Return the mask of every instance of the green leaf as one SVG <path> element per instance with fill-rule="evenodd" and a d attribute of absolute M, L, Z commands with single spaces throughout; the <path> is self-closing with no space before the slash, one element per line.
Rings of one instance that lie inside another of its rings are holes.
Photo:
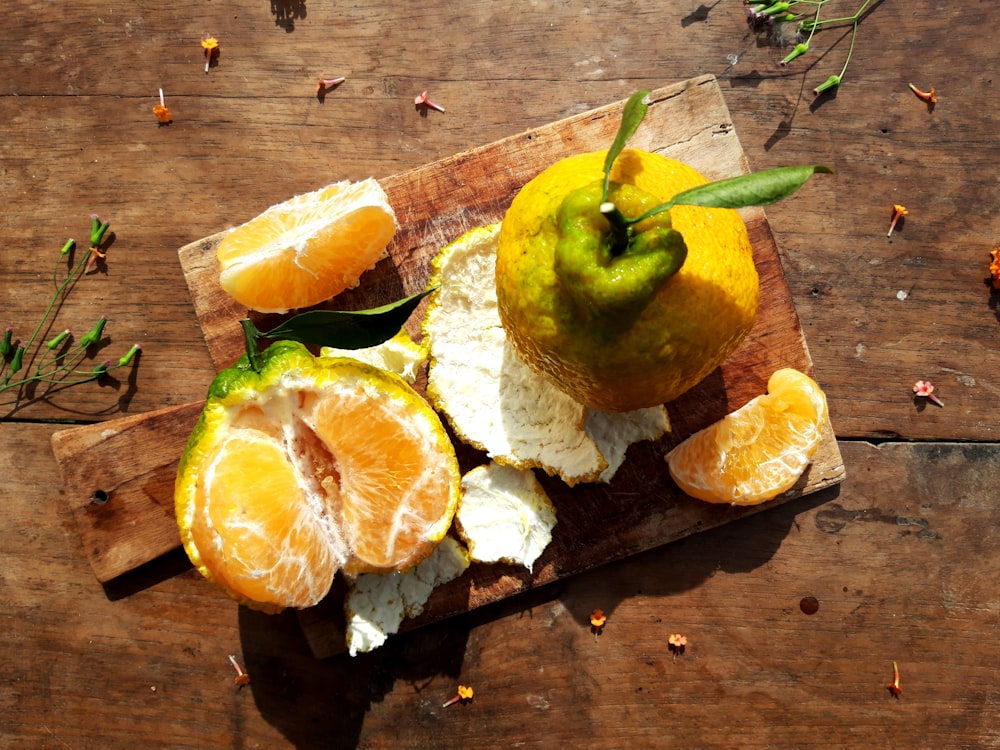
<path fill-rule="evenodd" d="M 816 165 L 781 167 L 714 182 L 685 191 L 673 197 L 668 205 L 690 205 L 706 207 L 731 208 L 768 205 L 779 201 L 795 192 L 815 173 L 833 173 L 828 167 Z"/>
<path fill-rule="evenodd" d="M 429 289 L 420 293 L 380 307 L 357 311 L 340 311 L 314 310 L 295 315 L 267 332 L 257 331 L 256 337 L 263 337 L 274 340 L 290 340 L 308 344 L 346 349 L 360 349 L 378 345 L 396 335 L 422 299 L 435 289 Z"/>
<path fill-rule="evenodd" d="M 628 100 L 623 109 L 622 120 L 615 138 L 607 153 L 604 165 L 604 180 L 602 196 L 602 202 L 606 201 L 609 188 L 610 174 L 614 161 L 624 148 L 627 142 L 635 132 L 644 118 L 648 110 L 648 106 L 643 99 L 651 92 L 647 89 L 635 92 Z"/>

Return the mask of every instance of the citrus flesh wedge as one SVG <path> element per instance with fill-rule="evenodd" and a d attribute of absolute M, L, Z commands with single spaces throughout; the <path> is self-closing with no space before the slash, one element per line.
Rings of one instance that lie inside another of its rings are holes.
<path fill-rule="evenodd" d="M 237 366 L 221 372 L 211 386 L 207 402 L 180 461 L 175 489 L 175 503 L 182 543 L 195 566 L 240 602 L 266 610 L 313 606 L 326 595 L 338 570 L 348 573 L 405 571 L 427 558 L 448 531 L 460 496 L 460 475 L 454 449 L 436 412 L 399 376 L 348 358 L 314 358 L 301 344 L 280 341 L 262 352 L 259 373 L 244 358 Z"/>
<path fill-rule="evenodd" d="M 709 502 L 737 505 L 755 505 L 772 499 L 793 487 L 806 469 L 819 446 L 828 416 L 827 398 L 816 382 L 796 369 L 778 369 L 769 379 L 766 394 L 759 396 L 717 422 L 692 435 L 666 455 L 671 475 L 680 488 L 690 496 Z"/>
<path fill-rule="evenodd" d="M 470 230 L 441 250 L 432 262 L 430 286 L 435 287 L 423 323 L 423 335 L 430 352 L 427 387 L 428 400 L 445 416 L 460 440 L 482 451 L 498 463 L 521 469 L 539 468 L 573 486 L 581 482 L 611 481 L 631 441 L 656 439 L 670 429 L 664 406 L 598 417 L 555 385 L 550 379 L 529 367 L 511 346 L 498 313 L 494 275 L 500 224 Z"/>
<path fill-rule="evenodd" d="M 361 275 L 381 259 L 396 230 L 395 215 L 381 186 L 373 178 L 357 182 L 341 181 L 315 191 L 299 195 L 269 208 L 257 217 L 227 233 L 219 243 L 217 250 L 222 288 L 239 303 L 259 312 L 277 313 L 318 304 L 357 284 Z"/>

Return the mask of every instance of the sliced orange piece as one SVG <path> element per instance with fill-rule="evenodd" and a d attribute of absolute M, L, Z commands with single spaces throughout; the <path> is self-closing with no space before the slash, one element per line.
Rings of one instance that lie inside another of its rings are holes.
<path fill-rule="evenodd" d="M 686 494 L 708 502 L 738 505 L 754 505 L 774 498 L 791 488 L 805 471 L 819 445 L 828 416 L 826 396 L 813 379 L 793 369 L 779 369 L 768 380 L 768 393 L 757 397 L 722 419 L 691 436 L 666 455 L 671 476 Z"/>
<path fill-rule="evenodd" d="M 266 610 L 315 605 L 327 594 L 336 573 L 408 571 L 431 554 L 450 528 L 460 493 L 460 475 L 454 449 L 435 411 L 397 375 L 348 358 L 314 358 L 302 345 L 282 341 L 266 350 L 262 370 L 255 372 L 244 362 L 219 374 L 180 463 L 175 490 L 176 510 L 182 542 L 196 567 L 240 602 Z"/>
<path fill-rule="evenodd" d="M 291 309 L 313 306 L 357 285 L 361 275 L 381 259 L 396 230 L 395 215 L 383 190 L 373 178 L 355 183 L 342 181 L 313 192 L 303 194 L 271 207 L 257 217 L 225 234 L 217 249 L 221 287 L 242 305 L 261 312 L 284 313 Z"/>

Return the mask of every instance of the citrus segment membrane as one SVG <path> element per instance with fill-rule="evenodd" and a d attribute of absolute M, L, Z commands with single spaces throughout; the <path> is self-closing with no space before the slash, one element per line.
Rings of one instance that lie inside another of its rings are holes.
<path fill-rule="evenodd" d="M 213 446 L 207 460 L 204 472 L 195 485 L 195 503 L 200 515 L 191 523 L 191 541 L 200 555 L 201 566 L 215 572 L 215 576 L 227 588 L 257 602 L 293 606 L 306 606 L 321 599 L 330 588 L 335 573 L 345 560 L 346 548 L 336 528 L 327 521 L 321 499 L 304 491 L 297 467 L 288 461 L 285 451 L 270 437 L 256 430 L 239 428 Z"/>
<path fill-rule="evenodd" d="M 381 186 L 372 178 L 358 182 L 342 181 L 312 192 L 299 195 L 269 208 L 254 219 L 232 230 L 223 237 L 217 249 L 221 287 L 242 305 L 261 312 L 283 313 L 291 309 L 316 305 L 357 284 L 361 275 L 381 259 L 397 228 L 395 215 Z"/>
<path fill-rule="evenodd" d="M 531 571 L 534 563 L 551 541 L 553 529 L 556 523 L 556 510 L 532 470 L 521 470 L 491 462 L 466 473 L 462 479 L 463 494 L 455 518 L 455 525 L 460 538 L 467 544 L 472 561 L 487 563 L 502 562 L 521 565 Z"/>
<path fill-rule="evenodd" d="M 484 451 L 494 461 L 520 469 L 539 468 L 573 486 L 579 482 L 610 481 L 609 463 L 600 446 L 587 431 L 588 409 L 561 391 L 553 382 L 528 367 L 512 349 L 499 317 L 495 285 L 495 263 L 500 224 L 473 229 L 445 247 L 433 261 L 430 286 L 438 288 L 431 298 L 422 328 L 430 350 L 427 395 L 438 410 L 446 415 L 456 435 L 466 443 Z M 666 423 L 661 407 L 655 407 L 653 422 Z M 601 434 L 615 434 L 613 427 Z"/>
<path fill-rule="evenodd" d="M 221 372 L 213 384 L 202 417 L 193 432 L 179 466 L 175 495 L 181 539 L 195 567 L 241 602 L 267 610 L 315 605 L 328 591 L 336 571 L 407 570 L 427 557 L 446 534 L 458 503 L 460 475 L 453 448 L 440 420 L 426 402 L 399 377 L 351 359 L 314 359 L 302 345 L 281 341 L 264 352 L 260 374 L 239 366 Z"/>
<path fill-rule="evenodd" d="M 360 652 L 368 652 L 383 645 L 388 636 L 397 632 L 404 619 L 419 616 L 434 588 L 457 578 L 469 567 L 470 559 L 467 550 L 453 538 L 445 537 L 430 556 L 407 573 L 361 574 L 349 581 L 344 606 L 347 621 L 346 642 L 349 652 L 353 656 Z"/>
<path fill-rule="evenodd" d="M 692 435 L 666 455 L 671 476 L 685 493 L 708 502 L 752 505 L 767 501 L 792 488 L 805 471 L 819 446 L 828 416 L 828 409 L 825 394 L 811 378 L 793 369 L 777 370 L 768 381 L 767 394 L 759 396 L 717 422 Z"/>

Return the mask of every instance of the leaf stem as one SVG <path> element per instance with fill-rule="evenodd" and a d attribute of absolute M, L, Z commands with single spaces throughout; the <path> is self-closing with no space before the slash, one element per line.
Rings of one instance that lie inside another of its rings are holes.
<path fill-rule="evenodd" d="M 613 202 L 605 201 L 600 205 L 599 210 L 609 223 L 611 232 L 611 256 L 620 256 L 627 249 L 632 238 L 631 226 L 636 222 L 625 217 Z"/>

